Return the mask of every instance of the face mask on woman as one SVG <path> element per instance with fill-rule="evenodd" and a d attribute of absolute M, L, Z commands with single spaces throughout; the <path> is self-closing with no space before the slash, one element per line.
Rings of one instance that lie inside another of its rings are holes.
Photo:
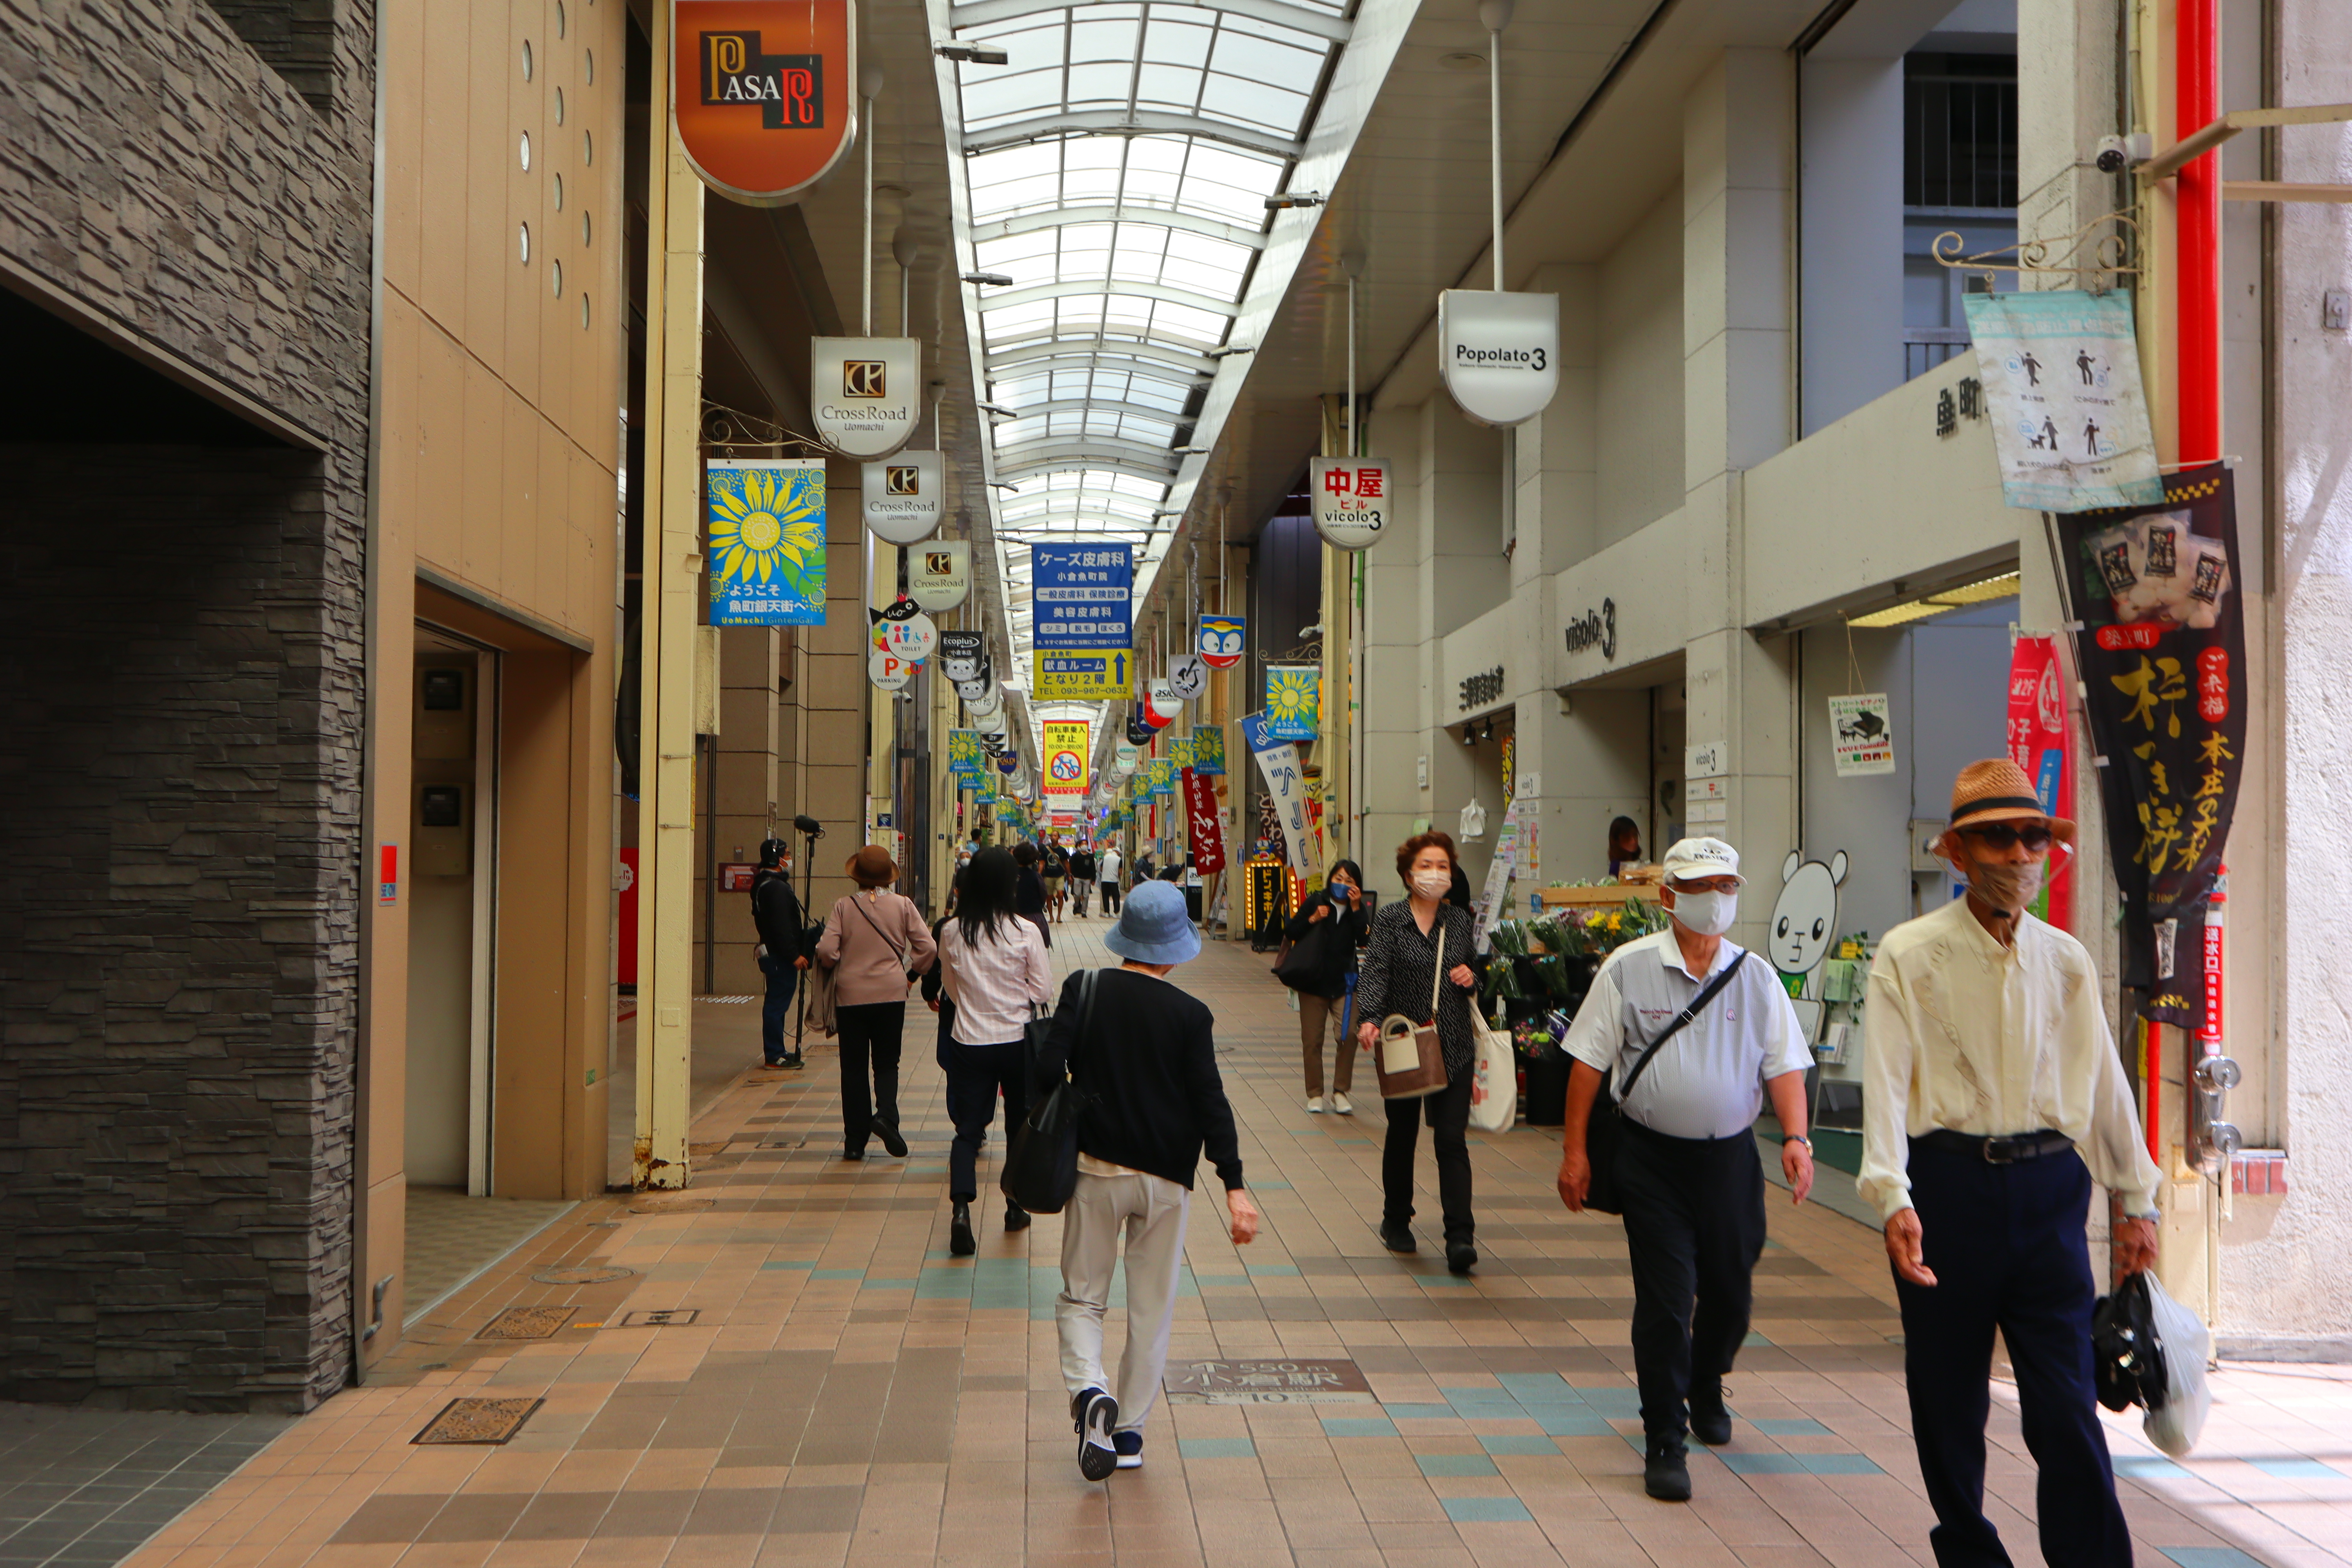
<path fill-rule="evenodd" d="M 1412 879 L 1414 889 L 1424 898 L 1434 900 L 1441 899 L 1452 889 L 1452 873 L 1443 869 L 1423 869 L 1415 871 Z"/>
<path fill-rule="evenodd" d="M 1719 936 L 1727 931 L 1736 920 L 1738 899 L 1737 892 L 1684 891 L 1677 889 L 1672 913 L 1675 920 L 1695 933 L 1706 936 Z"/>

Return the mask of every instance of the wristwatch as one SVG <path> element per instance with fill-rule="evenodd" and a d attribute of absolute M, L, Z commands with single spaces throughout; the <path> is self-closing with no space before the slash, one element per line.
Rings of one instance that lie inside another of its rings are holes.
<path fill-rule="evenodd" d="M 1784 1143 L 1789 1142 L 1800 1143 L 1805 1146 L 1809 1153 L 1813 1152 L 1813 1145 L 1809 1137 L 1799 1135 L 1789 1135 L 1784 1137 Z"/>

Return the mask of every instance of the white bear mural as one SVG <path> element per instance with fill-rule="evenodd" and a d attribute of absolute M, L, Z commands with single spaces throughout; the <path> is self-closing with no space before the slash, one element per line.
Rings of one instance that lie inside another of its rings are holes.
<path fill-rule="evenodd" d="M 1766 948 L 1776 971 L 1800 979 L 1791 1001 L 1807 1041 L 1819 1041 L 1823 1005 L 1821 997 L 1821 965 L 1836 936 L 1839 888 L 1848 872 L 1848 857 L 1841 849 L 1828 862 L 1802 860 L 1799 852 L 1790 851 L 1781 868 L 1783 885 L 1769 921 Z"/>

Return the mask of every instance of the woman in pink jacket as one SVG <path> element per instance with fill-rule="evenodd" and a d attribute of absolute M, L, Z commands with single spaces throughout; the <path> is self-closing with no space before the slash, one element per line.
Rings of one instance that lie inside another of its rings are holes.
<path fill-rule="evenodd" d="M 887 889 L 898 872 L 887 850 L 869 844 L 850 858 L 845 868 L 859 889 L 835 900 L 816 950 L 817 961 L 835 973 L 842 1090 L 845 1160 L 862 1160 L 869 1134 L 877 1136 L 891 1156 L 905 1157 L 908 1148 L 898 1129 L 898 1085 L 907 993 L 915 978 L 932 964 L 937 945 L 912 900 Z"/>

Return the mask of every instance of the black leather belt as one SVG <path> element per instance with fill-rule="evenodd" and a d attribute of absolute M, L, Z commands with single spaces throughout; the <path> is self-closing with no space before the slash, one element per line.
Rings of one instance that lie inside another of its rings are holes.
<path fill-rule="evenodd" d="M 1990 1136 L 1967 1134 L 1947 1129 L 1937 1129 L 1920 1136 L 1918 1142 L 1941 1151 L 1981 1160 L 1990 1164 L 2008 1164 L 2066 1152 L 2074 1147 L 2073 1141 L 2062 1132 L 2047 1130 L 2021 1134 Z"/>

